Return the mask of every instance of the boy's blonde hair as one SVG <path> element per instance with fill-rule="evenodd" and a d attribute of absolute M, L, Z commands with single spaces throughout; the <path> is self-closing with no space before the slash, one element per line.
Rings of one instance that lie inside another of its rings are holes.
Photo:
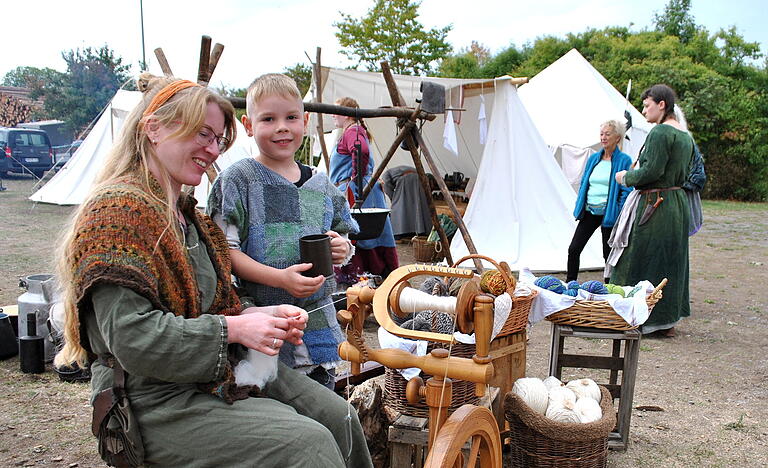
<path fill-rule="evenodd" d="M 255 111 L 256 104 L 262 99 L 267 96 L 278 96 L 297 99 L 302 105 L 301 109 L 303 113 L 303 104 L 302 97 L 295 81 L 290 77 L 283 74 L 272 73 L 262 75 L 255 79 L 248 88 L 246 99 L 246 112 L 251 117 Z"/>

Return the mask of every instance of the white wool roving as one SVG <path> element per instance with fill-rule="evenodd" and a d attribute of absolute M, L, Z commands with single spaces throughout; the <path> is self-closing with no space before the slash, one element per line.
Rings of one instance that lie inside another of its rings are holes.
<path fill-rule="evenodd" d="M 273 356 L 269 356 L 261 352 L 249 348 L 247 358 L 240 361 L 234 369 L 235 379 L 237 385 L 255 385 L 262 389 L 264 388 L 265 384 L 275 379 L 278 372 L 278 355 Z"/>
<path fill-rule="evenodd" d="M 573 380 L 567 383 L 566 387 L 570 388 L 576 394 L 577 398 L 589 397 L 599 403 L 601 399 L 601 392 L 598 386 L 592 379 L 585 378 L 583 379 Z"/>
<path fill-rule="evenodd" d="M 559 387 L 563 386 L 563 383 L 557 378 L 553 376 L 550 376 L 543 380 L 544 384 L 548 391 L 555 387 Z"/>
<path fill-rule="evenodd" d="M 548 392 L 541 379 L 537 378 L 520 378 L 513 385 L 512 391 L 520 397 L 534 411 L 542 415 L 546 413 L 548 402 Z"/>
<path fill-rule="evenodd" d="M 574 411 L 575 407 L 575 403 L 569 400 L 563 401 L 555 401 L 550 404 L 546 412 L 546 417 L 555 421 L 560 422 L 577 423 L 581 422 L 578 414 Z"/>
<path fill-rule="evenodd" d="M 588 423 L 600 420 L 602 417 L 602 412 L 598 403 L 591 398 L 587 397 L 577 399 L 574 409 L 581 423 Z"/>
<path fill-rule="evenodd" d="M 550 407 L 555 403 L 561 403 L 565 401 L 569 401 L 574 404 L 576 403 L 577 399 L 576 394 L 570 389 L 564 386 L 559 387 L 554 387 L 549 390 L 548 399 L 548 403 Z"/>

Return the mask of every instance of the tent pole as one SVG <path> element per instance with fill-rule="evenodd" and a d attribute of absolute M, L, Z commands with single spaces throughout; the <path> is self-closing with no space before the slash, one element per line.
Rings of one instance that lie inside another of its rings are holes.
<path fill-rule="evenodd" d="M 321 63 L 321 47 L 316 47 L 316 59 L 313 65 L 313 69 L 315 77 L 315 83 L 316 87 L 315 94 L 315 103 L 322 103 L 322 86 Z M 322 114 L 318 114 L 317 119 L 318 119 L 317 126 L 318 137 L 321 149 L 321 153 L 326 167 L 326 173 L 330 173 L 330 166 L 328 152 L 325 143 L 324 137 L 323 118 Z"/>

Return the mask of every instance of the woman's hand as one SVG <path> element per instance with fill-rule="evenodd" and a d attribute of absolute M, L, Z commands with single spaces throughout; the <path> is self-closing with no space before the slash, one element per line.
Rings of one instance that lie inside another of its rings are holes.
<path fill-rule="evenodd" d="M 627 171 L 625 170 L 620 171 L 616 172 L 615 177 L 616 182 L 622 185 L 626 185 L 624 183 L 624 178 Z"/>
<path fill-rule="evenodd" d="M 302 343 L 303 332 L 308 318 L 307 312 L 297 307 L 288 305 L 266 307 L 251 307 L 246 309 L 238 316 L 226 316 L 229 343 L 240 343 L 247 347 L 271 356 L 278 354 L 280 348 L 285 341 L 298 345 Z"/>
<path fill-rule="evenodd" d="M 332 261 L 334 265 L 341 265 L 347 257 L 349 250 L 349 244 L 348 240 L 335 231 L 329 230 L 325 234 L 331 237 L 330 243 L 331 249 Z"/>
<path fill-rule="evenodd" d="M 313 265 L 310 263 L 300 263 L 281 270 L 282 277 L 280 287 L 288 292 L 292 296 L 298 298 L 305 298 L 310 296 L 319 290 L 326 279 L 321 275 L 314 277 L 307 277 L 302 275 L 301 272 L 309 270 Z"/>

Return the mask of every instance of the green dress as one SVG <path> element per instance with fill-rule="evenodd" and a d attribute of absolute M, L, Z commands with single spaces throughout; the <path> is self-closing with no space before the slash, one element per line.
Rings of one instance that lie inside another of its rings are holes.
<path fill-rule="evenodd" d="M 613 271 L 611 283 L 631 286 L 642 280 L 647 280 L 656 285 L 665 277 L 669 280 L 663 291 L 663 297 L 655 306 L 649 318 L 642 327 L 642 332 L 647 333 L 672 327 L 682 318 L 690 315 L 689 294 L 689 271 L 688 232 L 690 220 L 688 201 L 683 189 L 678 188 L 659 192 L 642 194 L 638 204 L 628 244 Z M 655 125 L 648 136 L 639 157 L 639 168 L 626 173 L 625 184 L 640 190 L 653 189 L 663 189 L 682 186 L 688 175 L 693 153 L 693 141 L 688 133 L 665 124 Z M 639 226 L 642 215 L 649 204 L 654 204 L 659 196 L 664 198 L 647 222 Z"/>
<path fill-rule="evenodd" d="M 204 313 L 199 317 L 190 319 L 156 310 L 147 299 L 128 288 L 104 283 L 94 286 L 91 296 L 93 307 L 83 318 L 90 344 L 96 354 L 114 354 L 128 374 L 126 385 L 132 409 L 138 421 L 146 454 L 145 464 L 149 466 L 186 467 L 368 467 L 372 466 L 365 439 L 355 411 L 346 401 L 306 376 L 280 363 L 278 377 L 263 388 L 263 397 L 239 400 L 230 405 L 220 398 L 200 391 L 196 383 L 214 380 L 220 372 L 222 354 L 227 352 L 227 328 L 223 316 Z M 193 224 L 189 223 L 190 228 L 186 241 L 199 290 L 202 309 L 207 310 L 212 305 L 216 284 L 216 272 Z M 92 366 L 92 391 L 94 396 L 100 391 L 111 386 L 113 371 L 97 361 Z"/>

